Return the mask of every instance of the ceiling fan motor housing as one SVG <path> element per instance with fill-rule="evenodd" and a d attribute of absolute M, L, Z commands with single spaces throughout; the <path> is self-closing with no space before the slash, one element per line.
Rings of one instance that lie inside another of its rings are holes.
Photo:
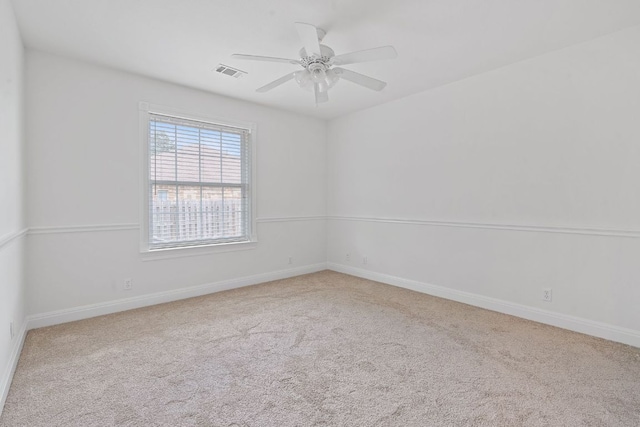
<path fill-rule="evenodd" d="M 330 61 L 335 55 L 334 51 L 326 45 L 320 45 L 321 54 L 320 58 L 314 55 L 308 56 L 304 47 L 299 52 L 301 58 L 300 62 L 303 67 L 307 69 L 313 64 L 317 64 L 319 63 L 324 65 L 326 70 L 331 66 Z"/>

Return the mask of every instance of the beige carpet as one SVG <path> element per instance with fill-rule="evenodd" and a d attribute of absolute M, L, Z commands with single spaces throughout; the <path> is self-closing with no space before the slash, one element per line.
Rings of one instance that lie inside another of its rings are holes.
<path fill-rule="evenodd" d="M 640 349 L 618 344 L 393 287 L 332 272 L 320 273 L 32 331 L 27 338 L 0 423 L 5 426 L 413 426 L 640 426 Z"/>

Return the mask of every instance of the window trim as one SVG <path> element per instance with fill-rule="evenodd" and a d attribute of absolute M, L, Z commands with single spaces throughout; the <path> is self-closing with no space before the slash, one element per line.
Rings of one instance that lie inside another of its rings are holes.
<path fill-rule="evenodd" d="M 182 256 L 205 254 L 255 248 L 257 241 L 257 235 L 256 220 L 257 216 L 256 193 L 256 155 L 257 125 L 253 122 L 245 122 L 218 117 L 214 117 L 141 101 L 139 105 L 139 117 L 140 169 L 139 196 L 140 236 L 140 252 L 144 254 L 158 254 L 167 259 L 169 253 L 180 251 Z M 247 129 L 252 133 L 249 142 L 250 163 L 249 196 L 250 207 L 249 232 L 249 241 L 235 241 L 229 242 L 209 243 L 190 245 L 178 245 L 174 247 L 158 248 L 150 248 L 149 241 L 149 196 L 148 192 L 149 184 L 149 127 L 150 113 L 162 114 L 182 119 L 198 121 Z"/>

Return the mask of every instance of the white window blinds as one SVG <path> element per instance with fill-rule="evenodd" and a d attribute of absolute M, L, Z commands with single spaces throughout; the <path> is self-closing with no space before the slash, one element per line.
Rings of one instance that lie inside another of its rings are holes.
<path fill-rule="evenodd" d="M 249 241 L 251 236 L 250 157 L 251 131 L 245 129 L 158 114 L 149 113 L 149 190 L 149 249 L 156 249 L 233 242 Z"/>

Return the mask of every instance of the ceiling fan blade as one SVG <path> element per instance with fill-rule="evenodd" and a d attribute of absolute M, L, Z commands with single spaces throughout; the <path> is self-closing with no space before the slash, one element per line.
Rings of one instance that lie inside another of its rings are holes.
<path fill-rule="evenodd" d="M 316 27 L 310 24 L 298 22 L 295 25 L 303 45 L 308 56 L 315 55 L 319 57 L 321 56 L 320 46 L 318 38 L 318 32 Z"/>
<path fill-rule="evenodd" d="M 230 56 L 235 59 L 250 60 L 272 62 L 289 63 L 299 65 L 300 61 L 299 60 L 282 58 L 275 57 L 261 56 L 252 55 L 238 54 L 234 54 Z"/>
<path fill-rule="evenodd" d="M 320 103 L 327 102 L 328 102 L 329 98 L 328 97 L 328 91 L 320 91 L 319 84 L 315 82 L 314 87 L 314 91 L 315 95 L 316 105 Z"/>
<path fill-rule="evenodd" d="M 385 87 L 387 83 L 359 73 L 349 70 L 337 67 L 333 68 L 333 70 L 339 77 L 357 84 L 368 88 L 373 90 L 380 91 Z"/>
<path fill-rule="evenodd" d="M 294 77 L 295 72 L 286 75 L 268 84 L 257 89 L 256 91 L 261 93 L 266 92 L 293 79 Z"/>
<path fill-rule="evenodd" d="M 332 63 L 336 65 L 344 65 L 364 62 L 387 59 L 392 59 L 397 57 L 397 52 L 393 46 L 384 46 L 380 47 L 364 50 L 334 56 Z"/>

